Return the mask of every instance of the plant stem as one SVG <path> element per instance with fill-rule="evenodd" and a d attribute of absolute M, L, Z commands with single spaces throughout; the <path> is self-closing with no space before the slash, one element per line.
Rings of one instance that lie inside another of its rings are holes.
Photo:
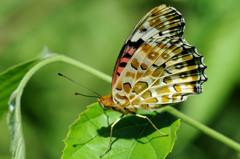
<path fill-rule="evenodd" d="M 204 133 L 214 138 L 228 146 L 234 149 L 239 152 L 240 152 L 240 144 L 227 137 L 216 131 L 208 127 L 193 119 L 187 116 L 180 112 L 176 109 L 170 106 L 166 106 L 158 110 L 158 112 L 168 112 L 177 117 L 181 119 L 188 124 L 200 130 Z"/>
<path fill-rule="evenodd" d="M 89 66 L 78 61 L 63 55 L 57 55 L 56 59 L 54 60 L 59 61 L 65 62 L 71 64 L 80 68 L 86 72 L 90 73 L 97 77 L 102 79 L 110 83 L 111 83 L 112 79 L 110 76 L 95 69 Z"/>

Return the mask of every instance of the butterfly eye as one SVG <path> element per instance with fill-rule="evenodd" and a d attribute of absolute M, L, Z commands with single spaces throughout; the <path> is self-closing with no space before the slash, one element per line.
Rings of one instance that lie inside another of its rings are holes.
<path fill-rule="evenodd" d="M 103 103 L 101 98 L 97 98 L 100 105 L 104 110 L 107 110 L 107 108 Z"/>

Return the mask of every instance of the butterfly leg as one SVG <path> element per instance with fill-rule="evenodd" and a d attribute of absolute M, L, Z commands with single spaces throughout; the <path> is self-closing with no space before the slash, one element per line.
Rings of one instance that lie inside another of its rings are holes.
<path fill-rule="evenodd" d="M 123 118 L 124 114 L 123 114 L 111 125 L 110 136 L 110 140 L 108 145 L 105 151 L 101 156 L 100 154 L 100 158 L 104 156 L 108 151 L 110 148 L 112 141 L 112 137 L 113 127 Z"/>
<path fill-rule="evenodd" d="M 138 114 L 134 114 L 138 117 L 143 118 L 148 120 L 151 124 L 160 134 L 164 136 L 168 136 L 168 135 L 163 133 L 157 129 L 157 128 L 147 116 L 145 116 Z"/>

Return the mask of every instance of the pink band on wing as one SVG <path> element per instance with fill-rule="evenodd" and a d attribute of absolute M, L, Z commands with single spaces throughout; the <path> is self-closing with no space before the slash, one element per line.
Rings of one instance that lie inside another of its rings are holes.
<path fill-rule="evenodd" d="M 117 65 L 114 71 L 113 79 L 112 82 L 112 88 L 114 88 L 113 86 L 114 86 L 117 80 L 121 74 L 125 67 L 121 67 L 119 66 L 121 62 L 128 63 L 130 59 L 131 58 L 124 57 L 124 55 L 128 54 L 132 56 L 136 51 L 136 48 L 127 46 L 123 52 L 122 56 L 117 60 Z"/>

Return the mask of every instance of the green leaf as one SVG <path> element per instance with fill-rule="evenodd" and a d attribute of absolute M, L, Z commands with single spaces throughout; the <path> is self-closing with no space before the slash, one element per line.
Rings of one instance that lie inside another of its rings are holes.
<path fill-rule="evenodd" d="M 37 59 L 25 63 L 18 66 L 16 66 L 6 72 L 3 77 L 8 77 L 11 79 L 8 83 L 6 78 L 5 81 L 5 87 L 10 84 L 11 81 L 15 81 L 15 85 L 14 89 L 17 85 L 17 87 L 13 92 L 11 95 L 9 102 L 9 115 L 8 122 L 10 130 L 11 139 L 10 150 L 13 159 L 14 158 L 25 159 L 25 146 L 24 139 L 22 131 L 21 114 L 20 110 L 21 102 L 21 97 L 25 86 L 28 81 L 35 72 L 40 68 L 48 63 L 49 59 L 53 58 L 55 54 L 50 54 L 47 49 L 45 49 L 42 54 L 42 56 Z M 18 71 L 22 73 L 19 75 L 14 75 L 19 73 L 18 72 Z M 10 94 L 4 93 L 8 96 Z"/>
<path fill-rule="evenodd" d="M 163 136 L 158 133 L 147 120 L 131 115 L 126 116 L 118 122 L 115 126 L 113 130 L 113 141 L 111 145 L 111 149 L 107 152 L 103 158 L 137 158 L 160 159 L 165 158 L 172 149 L 176 139 L 176 132 L 180 124 L 179 119 L 177 119 L 173 116 L 167 113 L 161 114 L 152 112 L 147 114 L 147 115 L 151 120 L 159 129 L 162 132 L 170 136 Z M 62 157 L 64 159 L 75 159 L 83 158 L 94 159 L 98 158 L 105 150 L 109 142 L 110 130 L 111 125 L 121 114 L 115 111 L 111 110 L 105 111 L 100 107 L 98 103 L 96 103 L 88 107 L 86 111 L 80 114 L 79 119 L 74 122 L 70 127 L 70 130 L 67 137 L 64 141 L 65 142 L 65 146 Z"/>
<path fill-rule="evenodd" d="M 18 86 L 21 80 L 26 73 L 32 67 L 37 63 L 38 63 L 40 59 L 34 59 L 32 60 L 31 60 L 15 66 L 11 68 L 0 74 L 0 84 L 1 82 L 0 89 L 0 119 L 3 115 L 3 114 L 7 112 L 8 110 L 8 103 L 10 96 L 12 93 Z"/>

